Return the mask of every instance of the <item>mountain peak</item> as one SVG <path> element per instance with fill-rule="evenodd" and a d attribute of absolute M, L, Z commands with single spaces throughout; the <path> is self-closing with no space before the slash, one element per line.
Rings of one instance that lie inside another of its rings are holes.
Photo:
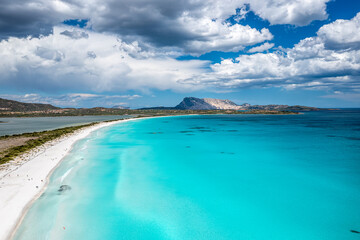
<path fill-rule="evenodd" d="M 191 110 L 212 110 L 217 109 L 222 110 L 233 109 L 237 110 L 242 109 L 241 106 L 240 106 L 229 100 L 225 100 L 210 98 L 206 98 L 200 99 L 202 98 L 189 97 L 185 97 L 182 102 L 175 107 L 176 109 Z"/>

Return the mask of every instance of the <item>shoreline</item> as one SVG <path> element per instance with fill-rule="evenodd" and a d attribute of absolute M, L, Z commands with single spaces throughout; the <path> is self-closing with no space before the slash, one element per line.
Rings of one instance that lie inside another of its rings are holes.
<path fill-rule="evenodd" d="M 34 149 L 18 157 L 8 164 L 7 169 L 0 169 L 0 216 L 6 216 L 6 219 L 0 219 L 0 240 L 4 239 L 12 239 L 31 206 L 42 194 L 45 190 L 52 174 L 66 156 L 72 149 L 74 144 L 78 141 L 88 136 L 93 132 L 102 128 L 121 123 L 141 119 L 154 118 L 152 117 L 145 117 L 143 118 L 133 118 L 108 122 L 101 122 L 98 124 L 81 129 L 71 134 L 52 141 Z M 25 158 L 26 160 L 20 164 L 15 160 Z"/>

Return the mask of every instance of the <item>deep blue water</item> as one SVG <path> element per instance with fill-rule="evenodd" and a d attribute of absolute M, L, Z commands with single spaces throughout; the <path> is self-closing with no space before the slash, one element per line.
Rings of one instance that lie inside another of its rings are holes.
<path fill-rule="evenodd" d="M 232 239 L 257 240 L 271 239 L 282 240 L 335 240 L 360 239 L 360 235 L 350 230 L 360 231 L 360 111 L 356 110 L 306 113 L 302 115 L 244 115 L 190 116 L 144 119 L 115 125 L 95 132 L 86 139 L 79 141 L 71 152 L 53 174 L 48 188 L 30 209 L 14 239 L 64 239 L 68 240 L 85 239 L 185 239 L 207 240 Z M 72 189 L 58 192 L 60 185 L 69 185 Z"/>
<path fill-rule="evenodd" d="M 0 136 L 18 134 L 39 131 L 51 130 L 59 128 L 80 125 L 89 123 L 94 122 L 127 118 L 130 116 L 121 116 L 117 115 L 113 116 L 75 116 L 53 117 L 27 117 L 21 118 L 17 117 L 9 118 L 0 118 Z"/>

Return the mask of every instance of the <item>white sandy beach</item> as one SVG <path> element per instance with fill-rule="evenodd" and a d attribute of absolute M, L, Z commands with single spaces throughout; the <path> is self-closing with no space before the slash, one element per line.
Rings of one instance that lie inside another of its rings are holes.
<path fill-rule="evenodd" d="M 11 239 L 12 235 L 22 219 L 28 208 L 41 194 L 47 185 L 48 179 L 52 172 L 71 149 L 73 144 L 77 141 L 87 136 L 92 132 L 101 128 L 121 122 L 130 121 L 136 119 L 128 119 L 111 122 L 106 122 L 82 129 L 68 136 L 55 140 L 40 147 L 23 156 L 21 160 L 17 159 L 7 164 L 4 168 L 0 170 L 0 240 L 5 239 Z"/>

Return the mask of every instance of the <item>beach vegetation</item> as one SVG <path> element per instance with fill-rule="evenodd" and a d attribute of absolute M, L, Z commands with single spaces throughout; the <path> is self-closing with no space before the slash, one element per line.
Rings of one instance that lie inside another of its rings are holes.
<path fill-rule="evenodd" d="M 92 123 L 76 126 L 66 127 L 53 130 L 37 132 L 9 135 L 1 136 L 0 141 L 13 141 L 15 146 L 10 147 L 0 152 L 0 164 L 3 164 L 12 160 L 18 156 L 27 152 L 48 142 L 65 136 L 83 128 L 91 126 L 97 123 Z M 25 138 L 30 138 L 29 140 L 25 141 L 25 143 L 20 145 L 16 145 L 17 139 L 22 139 Z"/>

